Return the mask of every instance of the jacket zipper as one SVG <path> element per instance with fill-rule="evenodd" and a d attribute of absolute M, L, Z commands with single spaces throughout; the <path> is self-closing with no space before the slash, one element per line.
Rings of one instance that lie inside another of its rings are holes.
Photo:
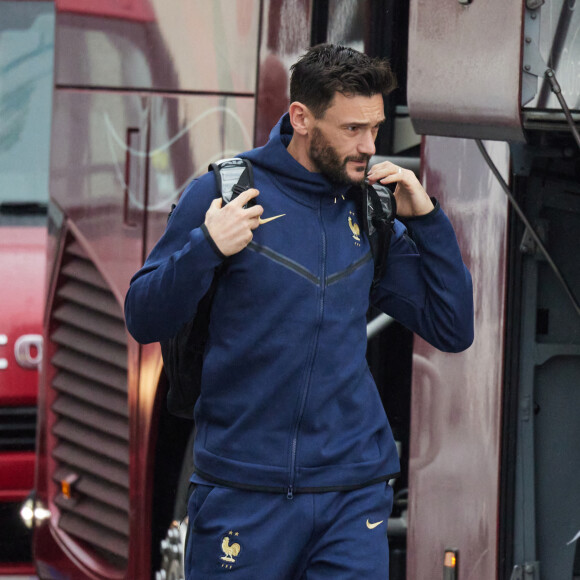
<path fill-rule="evenodd" d="M 320 303 L 318 321 L 313 350 L 310 357 L 309 364 L 310 368 L 308 373 L 306 383 L 302 395 L 299 413 L 296 422 L 292 441 L 290 469 L 290 480 L 287 492 L 287 497 L 289 500 L 293 499 L 294 489 L 298 435 L 302 419 L 305 411 L 307 396 L 309 389 L 312 376 L 313 366 L 316 354 L 320 329 L 323 317 L 326 282 L 326 265 L 327 243 L 322 216 L 322 199 L 319 203 L 318 214 L 321 229 L 322 249 L 322 256 Z"/>

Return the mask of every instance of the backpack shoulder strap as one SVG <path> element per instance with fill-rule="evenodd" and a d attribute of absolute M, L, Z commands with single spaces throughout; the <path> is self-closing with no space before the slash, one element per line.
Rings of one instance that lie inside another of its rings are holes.
<path fill-rule="evenodd" d="M 223 263 L 217 268 L 210 287 L 199 303 L 195 317 L 183 326 L 173 338 L 161 342 L 161 349 L 165 370 L 169 383 L 167 398 L 167 407 L 170 413 L 180 417 L 192 419 L 195 405 L 201 391 L 201 376 L 212 305 Z M 246 189 L 253 186 L 253 173 L 251 163 L 247 160 L 235 158 L 222 160 L 210 165 L 209 171 L 213 171 L 217 186 L 217 196 L 221 195 L 226 204 Z M 171 211 L 175 208 L 173 204 Z"/>
<path fill-rule="evenodd" d="M 249 160 L 241 158 L 225 158 L 209 165 L 208 171 L 213 172 L 216 182 L 216 197 L 222 196 L 223 206 L 232 201 L 241 193 L 247 189 L 251 188 L 254 184 L 252 163 Z M 212 297 L 208 303 L 210 305 L 217 286 L 217 280 L 223 268 L 223 263 L 216 270 L 212 284 L 207 294 Z M 248 205 L 252 205 L 256 202 L 252 200 Z"/>
<path fill-rule="evenodd" d="M 386 187 L 380 184 L 374 184 L 373 186 L 367 185 L 365 189 L 367 194 L 363 198 L 365 202 L 363 209 L 364 226 L 368 236 L 375 266 L 373 279 L 372 290 L 376 288 L 383 274 L 387 258 L 396 215 L 396 201 L 392 192 Z"/>
<path fill-rule="evenodd" d="M 247 159 L 237 157 L 223 159 L 211 164 L 207 170 L 213 171 L 216 181 L 218 196 L 220 193 L 225 205 L 234 199 L 242 192 L 253 187 L 254 183 L 253 170 L 251 162 Z"/>
<path fill-rule="evenodd" d="M 208 170 L 214 173 L 216 181 L 216 197 L 221 196 L 225 204 L 229 203 L 243 191 L 252 187 L 254 183 L 252 163 L 249 160 L 241 158 L 225 158 L 209 165 Z M 176 207 L 174 202 L 171 206 L 168 216 L 168 221 Z M 248 205 L 252 205 L 255 203 L 253 199 Z"/>

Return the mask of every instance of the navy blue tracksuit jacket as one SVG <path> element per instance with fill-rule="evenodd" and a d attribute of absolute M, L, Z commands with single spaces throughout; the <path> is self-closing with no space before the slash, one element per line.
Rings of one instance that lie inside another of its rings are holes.
<path fill-rule="evenodd" d="M 373 260 L 362 226 L 356 188 L 331 183 L 321 174 L 309 172 L 286 151 L 292 129 L 286 116 L 279 121 L 265 146 L 241 155 L 252 160 L 259 203 L 264 207 L 263 219 L 284 213 L 284 217 L 258 227 L 248 248 L 225 260 L 214 299 L 203 371 L 202 393 L 195 410 L 196 434 L 194 455 L 197 474 L 209 482 L 265 491 L 296 492 L 355 489 L 389 478 L 399 471 L 397 451 L 385 412 L 366 362 L 366 315 L 370 302 L 443 351 L 461 351 L 471 344 L 473 337 L 473 305 L 471 277 L 463 263 L 453 229 L 439 205 L 428 215 L 396 223 L 385 273 L 377 290 L 369 295 L 373 274 Z M 216 269 L 223 261 L 200 227 L 216 192 L 214 176 L 208 173 L 192 183 L 184 193 L 163 235 L 140 271 L 132 279 L 125 306 L 127 328 L 138 341 L 145 343 L 169 338 L 195 314 L 199 299 L 207 292 Z"/>

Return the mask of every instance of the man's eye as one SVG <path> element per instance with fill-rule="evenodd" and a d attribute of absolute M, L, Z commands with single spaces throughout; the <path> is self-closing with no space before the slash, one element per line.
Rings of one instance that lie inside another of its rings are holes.
<path fill-rule="evenodd" d="M 347 126 L 347 131 L 350 132 L 354 132 L 358 130 L 358 127 L 356 126 Z"/>

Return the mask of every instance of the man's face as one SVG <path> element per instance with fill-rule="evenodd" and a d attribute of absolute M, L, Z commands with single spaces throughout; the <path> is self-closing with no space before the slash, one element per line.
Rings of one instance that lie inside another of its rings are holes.
<path fill-rule="evenodd" d="M 337 92 L 332 102 L 321 119 L 315 119 L 310 134 L 308 156 L 314 170 L 322 173 L 332 181 L 338 183 L 359 184 L 364 181 L 369 160 L 375 152 L 375 141 L 379 127 L 384 120 L 384 108 L 382 95 L 378 94 L 370 97 L 358 95 L 348 97 Z"/>

